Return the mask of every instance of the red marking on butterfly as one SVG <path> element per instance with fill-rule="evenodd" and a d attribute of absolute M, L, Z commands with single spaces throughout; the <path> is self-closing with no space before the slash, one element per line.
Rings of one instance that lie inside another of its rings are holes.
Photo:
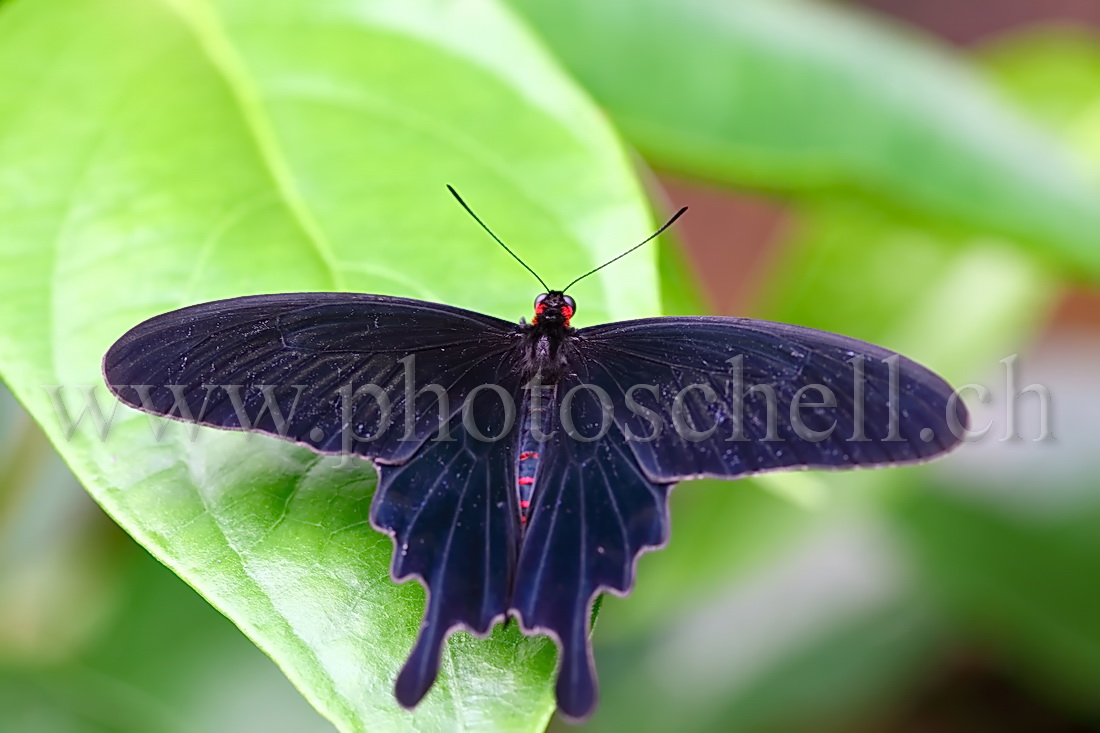
<path fill-rule="evenodd" d="M 517 482 L 521 485 L 530 485 L 534 483 L 534 477 L 520 477 Z"/>
<path fill-rule="evenodd" d="M 522 452 L 519 457 L 519 460 L 536 459 L 540 456 L 537 452 L 533 452 L 527 451 L 529 452 Z"/>

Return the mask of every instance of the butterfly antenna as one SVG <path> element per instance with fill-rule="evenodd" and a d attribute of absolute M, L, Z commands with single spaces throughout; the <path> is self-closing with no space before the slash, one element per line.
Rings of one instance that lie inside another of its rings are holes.
<path fill-rule="evenodd" d="M 663 225 L 655 232 L 643 241 L 627 250 L 614 258 L 575 279 L 563 288 L 561 292 L 564 292 L 581 280 L 595 273 L 622 258 L 651 241 L 667 229 L 683 214 L 687 211 L 688 207 L 684 206 L 678 211 Z"/>
<path fill-rule="evenodd" d="M 503 248 L 538 280 L 547 293 L 550 289 L 538 274 L 530 267 L 517 255 L 499 238 L 486 225 L 472 210 L 465 202 L 451 185 L 447 184 L 447 188 L 454 197 L 472 218 Z"/>

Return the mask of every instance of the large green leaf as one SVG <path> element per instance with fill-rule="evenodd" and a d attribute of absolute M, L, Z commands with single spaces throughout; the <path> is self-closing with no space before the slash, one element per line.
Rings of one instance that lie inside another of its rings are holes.
<path fill-rule="evenodd" d="M 655 164 L 682 173 L 730 183 L 787 191 L 826 190 L 859 194 L 896 209 L 1003 235 L 1068 267 L 1100 275 L 1100 193 L 1081 175 L 1066 148 L 1022 118 L 963 62 L 932 43 L 836 4 L 801 0 L 689 0 L 513 1 L 633 142 Z"/>
<path fill-rule="evenodd" d="M 491 0 L 444 6 L 432 1 L 301 0 L 271 4 L 193 0 L 61 0 L 7 5 L 0 20 L 0 372 L 98 502 L 133 536 L 239 625 L 277 663 L 320 711 L 342 728 L 540 728 L 552 713 L 553 644 L 521 638 L 514 625 L 481 642 L 459 633 L 447 646 L 441 680 L 414 714 L 401 711 L 392 700 L 392 682 L 418 628 L 424 595 L 416 584 L 394 586 L 387 575 L 392 543 L 366 524 L 375 473 L 264 438 L 202 431 L 191 441 L 187 427 L 172 423 L 159 441 L 146 417 L 118 407 L 99 388 L 98 405 L 115 420 L 102 440 L 88 414 L 70 438 L 50 396 L 60 394 L 74 419 L 85 405 L 81 386 L 100 384 L 99 359 L 114 339 L 143 318 L 189 303 L 256 292 L 343 289 L 434 298 L 512 318 L 527 314 L 535 289 L 530 277 L 477 229 L 442 188 L 452 182 L 548 282 L 561 282 L 638 240 L 651 229 L 642 195 L 619 146 L 600 117 Z M 576 288 L 584 321 L 644 314 L 657 308 L 653 250 L 632 257 Z"/>

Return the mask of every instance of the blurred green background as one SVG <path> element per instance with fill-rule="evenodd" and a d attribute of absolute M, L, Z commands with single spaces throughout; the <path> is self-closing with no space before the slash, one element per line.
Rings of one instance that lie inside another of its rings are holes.
<path fill-rule="evenodd" d="M 412 716 L 396 708 L 389 689 L 420 622 L 421 590 L 388 582 L 389 543 L 365 523 L 374 476 L 272 441 L 209 433 L 193 443 L 179 425 L 157 440 L 146 419 L 120 410 L 108 440 L 99 439 L 89 412 L 70 437 L 57 411 L 55 384 L 76 418 L 107 344 L 140 319 L 190 302 L 274 290 L 348 289 L 437 299 L 518 320 L 536 294 L 529 277 L 470 225 L 442 188 L 451 182 L 547 281 L 570 278 L 639 240 L 662 214 L 686 203 L 692 211 L 658 247 L 633 255 L 577 290 L 579 323 L 649 314 L 710 312 L 754 316 L 830 329 L 892 347 L 934 368 L 955 384 L 984 384 L 991 398 L 971 410 L 990 433 L 937 463 L 916 468 L 684 484 L 673 493 L 671 546 L 641 559 L 634 595 L 603 600 L 594 635 L 602 701 L 589 730 L 1100 731 L 1100 489 L 1097 485 L 1100 334 L 1100 7 L 1070 0 L 878 0 L 862 3 L 767 0 L 436 1 L 12 0 L 0 4 L 0 379 L 0 729 L 18 731 L 540 730 L 552 726 L 553 646 L 501 629 L 488 641 L 453 638 L 438 686 Z M 1051 439 L 1041 440 L 1040 397 L 1017 392 L 1033 383 L 1048 391 Z M 1018 438 L 1004 440 L 1013 408 Z"/>

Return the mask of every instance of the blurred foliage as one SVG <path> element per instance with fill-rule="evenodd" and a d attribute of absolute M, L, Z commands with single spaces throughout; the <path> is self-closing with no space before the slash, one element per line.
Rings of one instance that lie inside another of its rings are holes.
<path fill-rule="evenodd" d="M 702 580 L 694 594 L 664 603 L 664 621 L 654 620 L 653 604 L 604 604 L 604 629 L 623 616 L 650 620 L 631 645 L 625 668 L 591 726 L 614 730 L 624 719 L 642 730 L 770 730 L 839 727 L 880 711 L 953 664 L 961 638 L 1048 706 L 1064 708 L 1067 725 L 1100 720 L 1100 698 L 1096 694 L 1096 646 L 1100 638 L 1100 597 L 1088 580 L 1100 564 L 1096 535 L 1095 457 L 1089 453 L 1067 480 L 1083 486 L 1056 519 L 1029 506 L 1007 517 L 1000 506 L 968 495 L 972 472 L 940 473 L 957 458 L 935 466 L 861 474 L 816 476 L 835 501 L 779 547 L 743 568 L 745 529 L 755 520 L 709 496 L 700 497 L 706 522 L 682 527 L 674 506 L 674 541 L 665 553 L 666 574 L 690 577 L 698 565 L 732 567 L 723 580 L 717 572 Z M 982 230 L 833 192 L 797 200 L 797 217 L 755 310 L 764 317 L 849 333 L 898 349 L 933 366 L 955 383 L 990 383 L 997 360 L 1029 347 L 1065 285 L 1051 259 L 1014 251 L 1003 230 Z M 1064 132 L 1086 176 L 1100 163 L 1092 151 L 1098 126 L 1088 124 L 1100 101 L 1100 39 L 1082 33 L 1045 31 L 1008 40 L 988 50 L 986 65 L 1007 95 L 1036 110 L 1038 118 Z M 1004 476 L 989 493 L 1034 495 L 1049 490 L 1049 478 L 1029 483 L 1047 461 L 1068 461 L 1064 444 L 1054 452 L 1015 442 L 1016 470 Z M 840 524 L 849 537 L 871 532 L 881 543 L 828 567 L 790 569 L 793 558 L 830 554 L 829 527 Z M 863 600 L 843 583 L 852 574 L 871 582 L 883 557 L 894 563 L 892 592 Z M 1004 702 L 963 726 L 1014 730 L 1016 708 Z M 1064 421 L 1066 400 L 1084 398 L 1080 383 L 1059 382 L 1052 388 Z M 691 540 L 678 547 L 679 537 L 715 525 L 729 530 L 710 535 L 704 559 Z M 799 634 L 802 625 L 816 628 L 794 642 L 773 641 L 768 654 L 756 654 L 757 639 Z M 768 587 L 765 579 L 792 575 L 786 595 Z M 829 613 L 828 600 L 848 594 L 852 603 L 841 613 Z M 797 591 L 825 582 L 835 586 L 816 595 Z M 712 624 L 696 609 L 709 594 Z M 1094 419 L 1062 423 L 1089 432 Z M 623 645 L 613 638 L 606 655 L 615 660 Z M 1100 394 L 1078 408 L 1094 415 Z M 673 497 L 686 503 L 692 487 L 682 487 Z M 753 481 L 765 484 L 790 478 L 768 476 Z M 693 641 L 692 630 L 701 627 L 707 636 Z M 717 670 L 709 662 L 715 657 L 727 659 Z M 637 596 L 648 601 L 643 577 Z"/>
<path fill-rule="evenodd" d="M 786 195 L 793 217 L 753 314 L 848 333 L 910 354 L 958 383 L 989 383 L 998 359 L 1029 347 L 1069 279 L 1100 277 L 1100 40 L 1079 30 L 1052 30 L 1005 40 L 973 61 L 848 7 L 800 0 L 510 3 L 518 18 L 491 0 L 445 5 L 424 0 L 298 0 L 268 5 L 192 0 L 62 0 L 3 4 L 0 23 L 0 375 L 97 502 L 128 533 L 246 632 L 323 715 L 345 731 L 378 728 L 541 730 L 552 713 L 553 645 L 499 627 L 489 641 L 452 638 L 440 683 L 412 716 L 395 707 L 390 688 L 420 621 L 422 590 L 388 581 L 390 542 L 365 524 L 374 476 L 272 441 L 204 432 L 196 442 L 177 424 L 156 440 L 146 419 L 120 408 L 109 439 L 101 443 L 88 418 L 69 441 L 43 385 L 63 384 L 73 417 L 82 409 L 80 385 L 98 384 L 100 354 L 133 322 L 187 303 L 255 292 L 341 288 L 424 297 L 511 317 L 529 310 L 531 279 L 467 220 L 441 187 L 452 181 L 507 242 L 552 284 L 617 253 L 651 227 L 641 184 L 616 133 L 660 171 Z M 978 444 L 934 466 L 850 474 L 769 476 L 735 483 L 694 481 L 673 492 L 673 543 L 641 560 L 636 593 L 604 600 L 595 637 L 604 697 L 591 729 L 765 730 L 842 728 L 885 715 L 968 649 L 979 649 L 1031 694 L 1086 720 L 1100 720 L 1100 596 L 1089 581 L 1099 562 L 1092 452 L 1084 448 L 1058 512 L 1038 511 L 1040 486 L 1020 467 L 985 495 L 973 487 L 990 469 Z M 5 397 L 0 414 L 0 717 L 23 731 L 326 729 L 245 636 L 90 507 L 36 427 Z M 665 312 L 697 312 L 703 299 L 683 256 L 667 241 L 618 263 L 577 289 L 585 322 L 644 315 L 662 301 Z M 1023 442 L 1011 446 L 1021 467 L 1065 455 Z"/>
<path fill-rule="evenodd" d="M 877 204 L 920 216 L 922 222 L 948 221 L 1008 237 L 1037 257 L 1094 276 L 1100 273 L 1100 251 L 1096 239 L 1100 218 L 1094 191 L 1061 145 L 1021 118 L 967 64 L 931 42 L 838 5 L 798 0 L 731 2 L 707 0 L 679 3 L 657 0 L 558 1 L 512 0 L 614 119 L 625 136 L 657 167 L 729 184 L 814 193 L 837 191 L 872 198 Z"/>
<path fill-rule="evenodd" d="M 8 392 L 0 389 L 0 488 L 0 711 L 6 731 L 145 733 L 152 731 L 243 730 L 256 726 L 272 732 L 297 733 L 331 730 L 261 652 L 200 597 L 130 540 L 97 509 Z"/>

